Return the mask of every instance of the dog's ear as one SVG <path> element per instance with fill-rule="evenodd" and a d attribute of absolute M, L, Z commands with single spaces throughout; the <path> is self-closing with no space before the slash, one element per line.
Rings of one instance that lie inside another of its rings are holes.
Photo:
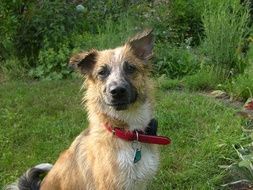
<path fill-rule="evenodd" d="M 141 33 L 138 34 L 129 40 L 127 43 L 130 46 L 134 53 L 138 58 L 143 60 L 146 61 L 152 58 L 153 54 L 153 45 L 154 41 L 152 31 L 154 30 L 150 29 L 146 29 L 148 30 L 145 30 Z"/>
<path fill-rule="evenodd" d="M 98 56 L 98 51 L 96 50 L 92 50 L 88 52 L 83 52 L 76 54 L 71 57 L 69 62 L 69 66 L 75 69 L 79 69 L 82 74 L 89 74 L 92 70 L 93 69 L 96 62 L 97 54 Z"/>

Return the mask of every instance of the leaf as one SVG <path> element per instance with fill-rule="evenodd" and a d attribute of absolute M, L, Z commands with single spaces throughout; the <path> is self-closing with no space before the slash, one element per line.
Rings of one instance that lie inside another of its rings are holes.
<path fill-rule="evenodd" d="M 251 169 L 252 165 L 251 161 L 247 160 L 243 160 L 239 162 L 238 165 L 240 167 L 244 167 L 250 170 L 252 169 L 252 167 Z"/>

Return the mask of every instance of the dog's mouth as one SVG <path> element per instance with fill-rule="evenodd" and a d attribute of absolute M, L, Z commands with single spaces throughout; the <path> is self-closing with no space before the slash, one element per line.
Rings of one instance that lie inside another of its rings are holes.
<path fill-rule="evenodd" d="M 118 111 L 122 110 L 126 110 L 128 108 L 129 104 L 129 102 L 111 102 L 109 103 L 105 103 L 109 106 L 112 107 L 116 110 Z"/>
<path fill-rule="evenodd" d="M 138 94 L 135 88 L 131 88 L 126 90 L 122 93 L 113 94 L 107 91 L 106 90 L 104 94 L 103 92 L 103 99 L 105 104 L 118 111 L 123 110 L 124 110 L 128 109 L 130 105 L 136 102 Z"/>

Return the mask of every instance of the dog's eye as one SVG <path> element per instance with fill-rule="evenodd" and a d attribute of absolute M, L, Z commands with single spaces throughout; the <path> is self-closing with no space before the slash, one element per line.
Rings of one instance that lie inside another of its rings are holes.
<path fill-rule="evenodd" d="M 104 78 L 108 76 L 110 72 L 108 67 L 105 66 L 101 68 L 98 72 L 98 76 L 102 78 Z"/>
<path fill-rule="evenodd" d="M 131 74 L 135 72 L 136 71 L 136 67 L 134 65 L 130 64 L 127 62 L 125 62 L 124 67 L 124 69 L 127 74 Z"/>

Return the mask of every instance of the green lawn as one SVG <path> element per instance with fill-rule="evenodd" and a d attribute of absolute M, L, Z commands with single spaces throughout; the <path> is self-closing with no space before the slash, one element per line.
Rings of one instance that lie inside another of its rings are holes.
<path fill-rule="evenodd" d="M 159 133 L 168 136 L 172 139 L 172 145 L 161 148 L 161 167 L 149 189 L 220 189 L 220 185 L 224 183 L 224 170 L 219 168 L 219 165 L 230 164 L 237 157 L 232 145 L 242 142 L 243 137 L 241 129 L 241 119 L 235 116 L 235 110 L 213 99 L 195 93 L 183 91 L 164 91 L 161 89 L 156 92 L 156 117 L 159 122 Z M 32 82 L 10 82 L 0 84 L 0 189 L 6 184 L 12 182 L 27 169 L 39 163 L 45 162 L 49 162 L 53 163 L 61 151 L 68 147 L 73 140 L 85 127 L 87 123 L 86 118 L 86 114 L 81 105 L 81 98 L 82 94 L 80 91 L 81 81 L 77 80 L 62 80 L 64 81 Z"/>

